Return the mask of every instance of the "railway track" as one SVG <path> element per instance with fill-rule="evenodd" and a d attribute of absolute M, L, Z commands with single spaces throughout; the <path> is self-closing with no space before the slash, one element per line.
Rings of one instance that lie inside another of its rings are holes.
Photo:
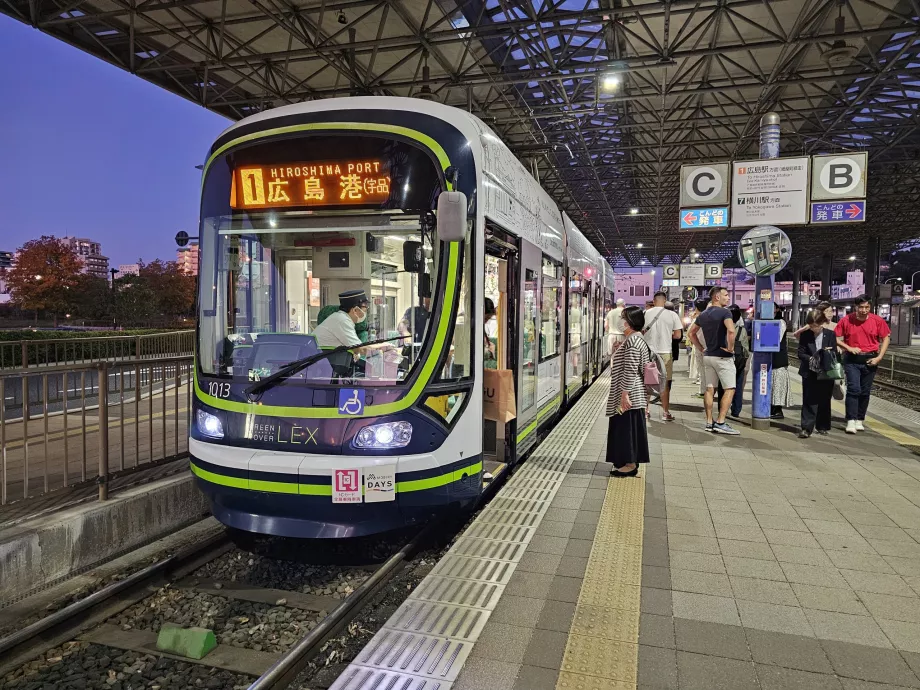
<path fill-rule="evenodd" d="M 301 686 L 297 676 L 312 677 L 310 688 L 329 686 L 346 662 L 375 633 L 370 628 L 383 622 L 436 563 L 444 543 L 457 534 L 460 524 L 435 523 L 393 545 L 383 562 L 368 563 L 366 547 L 348 565 L 291 563 L 237 549 L 224 531 L 154 563 L 0 639 L 0 687 L 10 690 L 37 690 L 50 687 L 72 690 L 171 690 L 189 687 L 271 690 Z M 157 634 L 166 622 L 185 627 L 198 626 L 213 629 L 219 646 L 198 661 L 158 651 Z M 493 495 L 501 481 L 493 481 L 484 493 L 484 503 Z M 437 540 L 436 548 L 425 546 Z"/>
<path fill-rule="evenodd" d="M 263 562 L 235 549 L 226 535 L 217 536 L 161 560 L 0 640 L 0 686 L 12 690 L 54 687 L 134 689 L 154 687 L 160 679 L 162 689 L 185 687 L 237 688 L 241 687 L 286 688 L 329 638 L 344 628 L 430 537 L 433 526 L 422 531 L 381 564 L 345 567 L 288 565 L 287 570 L 298 570 L 332 585 L 319 594 L 239 582 L 202 576 L 215 561 L 240 561 L 244 566 Z M 202 660 L 190 660 L 156 650 L 157 631 L 165 621 L 183 626 L 197 625 L 203 617 L 211 624 L 220 644 Z M 357 577 L 342 577 L 343 572 L 358 573 Z"/>

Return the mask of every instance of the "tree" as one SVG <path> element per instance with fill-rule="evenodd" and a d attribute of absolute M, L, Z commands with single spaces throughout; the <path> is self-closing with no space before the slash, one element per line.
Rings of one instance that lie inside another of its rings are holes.
<path fill-rule="evenodd" d="M 39 239 L 26 242 L 19 250 L 15 267 L 9 270 L 7 278 L 12 302 L 21 308 L 35 311 L 36 320 L 40 310 L 49 311 L 54 315 L 55 325 L 58 314 L 64 313 L 72 302 L 72 290 L 76 289 L 79 277 L 83 264 L 76 252 L 66 243 L 52 236 L 43 236 Z"/>
<path fill-rule="evenodd" d="M 191 316 L 193 311 L 195 298 L 196 280 L 194 276 L 190 276 L 179 270 L 178 265 L 174 262 L 156 259 L 148 264 L 140 263 L 139 276 L 147 281 L 150 288 L 155 295 L 157 308 L 160 314 L 171 317 Z"/>
<path fill-rule="evenodd" d="M 105 279 L 88 274 L 81 274 L 77 279 L 75 289 L 70 290 L 71 295 L 69 310 L 73 316 L 77 316 L 94 321 L 110 322 L 112 314 L 112 294 L 108 283 Z"/>
<path fill-rule="evenodd" d="M 123 325 L 148 325 L 154 322 L 176 322 L 180 317 L 193 316 L 196 284 L 195 278 L 179 271 L 176 263 L 157 260 L 147 263 L 139 260 L 139 275 L 125 275 L 115 280 L 116 302 L 116 320 Z"/>

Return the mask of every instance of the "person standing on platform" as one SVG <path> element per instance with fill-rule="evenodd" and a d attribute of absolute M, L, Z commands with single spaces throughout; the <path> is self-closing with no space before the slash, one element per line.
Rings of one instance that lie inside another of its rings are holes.
<path fill-rule="evenodd" d="M 710 305 L 689 329 L 688 334 L 695 347 L 703 353 L 703 375 L 706 385 L 704 404 L 706 416 L 706 430 L 727 435 L 736 435 L 740 433 L 725 422 L 734 395 L 736 375 L 734 360 L 735 327 L 731 312 L 725 308 L 729 301 L 729 294 L 727 288 L 716 286 L 710 290 Z M 721 383 L 725 391 L 720 403 L 716 419 L 713 419 L 713 404 L 716 387 Z M 700 342 L 699 331 L 703 332 L 706 345 Z"/>
<path fill-rule="evenodd" d="M 615 466 L 609 474 L 613 477 L 635 477 L 638 473 L 638 464 L 649 462 L 649 455 L 645 411 L 647 407 L 646 388 L 644 378 L 645 365 L 652 361 L 651 351 L 641 333 L 646 323 L 641 308 L 630 306 L 623 310 L 623 320 L 625 340 L 617 350 L 612 360 L 610 386 L 606 414 L 609 418 L 609 427 L 606 456 L 606 460 Z"/>
<path fill-rule="evenodd" d="M 775 319 L 780 320 L 780 340 L 779 351 L 772 353 L 772 368 L 773 372 L 771 406 L 771 419 L 784 420 L 783 408 L 792 406 L 793 402 L 790 383 L 788 345 L 786 335 L 788 331 L 788 326 L 781 312 L 777 312 Z"/>
<path fill-rule="evenodd" d="M 621 298 L 616 300 L 616 306 L 608 311 L 605 317 L 605 326 L 607 334 L 608 348 L 608 356 L 611 356 L 617 348 L 623 341 L 625 337 L 623 329 L 622 319 L 622 315 L 625 305 L 625 301 Z"/>
<path fill-rule="evenodd" d="M 825 436 L 831 428 L 831 402 L 835 381 L 831 379 L 820 379 L 818 373 L 812 370 L 811 365 L 812 358 L 818 353 L 837 351 L 837 343 L 834 331 L 828 328 L 828 321 L 823 310 L 815 309 L 808 312 L 806 319 L 806 330 L 800 336 L 797 354 L 800 361 L 799 374 L 802 378 L 803 398 L 801 413 L 801 430 L 798 438 L 809 438 L 814 431 Z"/>
<path fill-rule="evenodd" d="M 834 331 L 836 325 L 834 321 L 835 314 L 833 305 L 827 301 L 821 301 L 813 308 L 823 313 L 826 318 L 825 327 Z M 809 330 L 809 326 L 806 324 L 793 333 L 793 336 L 797 339 L 805 332 Z"/>
<path fill-rule="evenodd" d="M 654 296 L 653 302 L 655 306 L 644 313 L 645 325 L 643 332 L 645 339 L 652 351 L 660 355 L 665 366 L 667 384 L 661 395 L 661 421 L 666 422 L 675 420 L 669 410 L 669 399 L 673 376 L 673 365 L 672 342 L 680 338 L 683 326 L 677 314 L 665 308 L 667 297 L 665 292 L 659 291 Z"/>
<path fill-rule="evenodd" d="M 881 317 L 871 313 L 871 301 L 867 295 L 861 295 L 855 299 L 855 312 L 850 313 L 837 324 L 835 331 L 838 345 L 845 351 L 843 361 L 846 377 L 846 433 L 854 434 L 858 431 L 864 431 L 864 422 L 869 403 L 872 386 L 878 367 L 888 348 L 890 341 L 890 327 Z"/>

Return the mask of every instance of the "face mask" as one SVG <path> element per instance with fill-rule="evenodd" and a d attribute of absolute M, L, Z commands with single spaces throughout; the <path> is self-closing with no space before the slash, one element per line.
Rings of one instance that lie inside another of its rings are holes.
<path fill-rule="evenodd" d="M 362 323 L 366 320 L 368 311 L 359 307 L 359 308 L 361 312 L 361 316 L 357 323 Z"/>

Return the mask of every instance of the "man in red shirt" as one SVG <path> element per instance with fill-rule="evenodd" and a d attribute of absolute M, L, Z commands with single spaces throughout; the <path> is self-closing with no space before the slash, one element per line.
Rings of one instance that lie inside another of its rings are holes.
<path fill-rule="evenodd" d="M 864 430 L 864 421 L 868 407 L 872 385 L 879 363 L 886 353 L 890 340 L 890 328 L 884 320 L 871 312 L 871 303 L 868 296 L 862 295 L 855 299 L 855 312 L 850 313 L 838 323 L 835 330 L 838 345 L 844 352 L 843 364 L 845 369 L 847 385 L 846 398 L 846 433 L 854 434 Z"/>

